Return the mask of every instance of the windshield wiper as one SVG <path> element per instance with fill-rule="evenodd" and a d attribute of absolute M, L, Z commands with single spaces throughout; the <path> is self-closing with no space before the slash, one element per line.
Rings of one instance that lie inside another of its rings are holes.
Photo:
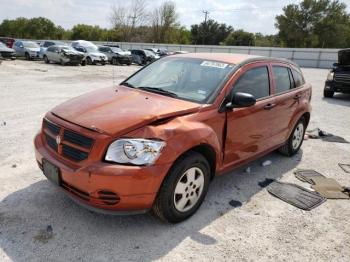
<path fill-rule="evenodd" d="M 165 90 L 161 88 L 154 87 L 140 86 L 142 87 L 137 87 L 138 89 L 145 90 L 151 92 L 157 93 L 168 96 L 173 97 L 178 97 L 178 95 L 172 92 Z"/>
<path fill-rule="evenodd" d="M 123 82 L 120 84 L 131 88 L 135 88 L 135 86 L 127 82 Z"/>

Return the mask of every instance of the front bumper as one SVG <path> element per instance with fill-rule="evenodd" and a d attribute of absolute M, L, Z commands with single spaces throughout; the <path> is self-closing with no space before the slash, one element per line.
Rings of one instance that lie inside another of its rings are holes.
<path fill-rule="evenodd" d="M 4 59 L 9 59 L 13 60 L 16 59 L 16 53 L 14 52 L 0 52 L 0 56 Z"/>
<path fill-rule="evenodd" d="M 95 63 L 107 63 L 108 61 L 108 59 L 99 57 L 91 57 L 92 61 Z"/>
<path fill-rule="evenodd" d="M 330 91 L 337 92 L 350 93 L 350 83 L 345 83 L 327 80 L 325 83 L 325 89 Z"/>
<path fill-rule="evenodd" d="M 63 159 L 45 146 L 40 132 L 34 140 L 36 159 L 40 168 L 42 169 L 43 158 L 47 160 L 59 168 L 61 181 L 60 188 L 72 198 L 81 205 L 86 207 L 91 210 L 103 213 L 130 214 L 143 213 L 151 208 L 161 184 L 170 167 L 170 164 L 165 165 L 145 166 L 130 166 L 105 163 L 101 161 L 88 164 L 82 168 L 75 165 L 70 165 L 67 160 Z M 106 191 L 115 193 L 118 199 L 115 203 L 107 202 L 99 194 Z"/>

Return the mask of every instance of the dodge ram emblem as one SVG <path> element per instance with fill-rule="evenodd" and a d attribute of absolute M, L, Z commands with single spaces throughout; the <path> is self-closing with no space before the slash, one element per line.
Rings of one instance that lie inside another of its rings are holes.
<path fill-rule="evenodd" d="M 61 142 L 61 140 L 60 136 L 56 136 L 56 143 L 58 146 Z"/>

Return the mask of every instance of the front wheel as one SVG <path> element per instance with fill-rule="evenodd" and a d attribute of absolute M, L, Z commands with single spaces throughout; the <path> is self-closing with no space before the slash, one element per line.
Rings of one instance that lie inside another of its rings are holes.
<path fill-rule="evenodd" d="M 194 214 L 198 209 L 202 203 L 207 193 L 210 179 L 210 168 L 208 162 L 204 156 L 196 152 L 188 152 L 177 161 L 175 163 L 164 180 L 157 197 L 153 206 L 153 213 L 162 220 L 172 223 L 177 223 L 185 220 Z"/>
<path fill-rule="evenodd" d="M 25 59 L 29 61 L 30 59 L 31 61 L 31 58 L 29 54 L 29 53 L 26 52 L 25 55 Z"/>
<path fill-rule="evenodd" d="M 47 56 L 45 54 L 44 56 L 44 60 L 46 64 L 49 64 L 50 62 Z"/>
<path fill-rule="evenodd" d="M 325 89 L 324 90 L 324 97 L 327 98 L 332 98 L 334 95 L 334 91 L 329 90 Z"/>
<path fill-rule="evenodd" d="M 281 147 L 277 150 L 282 154 L 288 156 L 292 156 L 296 154 L 299 150 L 303 142 L 306 129 L 306 123 L 304 118 L 301 118 L 297 123 L 294 128 L 289 138 L 286 143 Z"/>

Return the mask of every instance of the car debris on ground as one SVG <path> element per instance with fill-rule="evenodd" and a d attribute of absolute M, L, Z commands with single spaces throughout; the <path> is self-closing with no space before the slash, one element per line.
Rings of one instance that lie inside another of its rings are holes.
<path fill-rule="evenodd" d="M 304 140 L 307 140 L 308 138 L 313 139 L 322 139 L 322 141 L 340 143 L 349 143 L 349 141 L 348 141 L 342 137 L 338 136 L 332 134 L 322 130 L 318 128 L 314 128 L 316 129 L 308 130 L 306 132 L 304 138 Z"/>

